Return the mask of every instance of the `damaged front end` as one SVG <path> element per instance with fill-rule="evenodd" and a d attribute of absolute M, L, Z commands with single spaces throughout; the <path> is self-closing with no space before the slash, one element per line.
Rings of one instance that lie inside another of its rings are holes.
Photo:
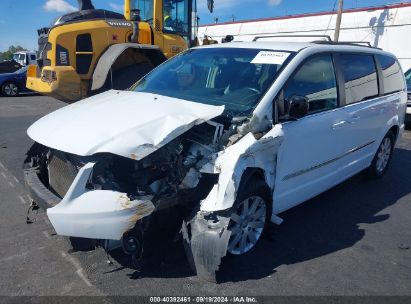
<path fill-rule="evenodd" d="M 140 244 L 150 220 L 150 216 L 159 211 L 178 206 L 188 215 L 199 208 L 199 204 L 209 193 L 218 180 L 218 173 L 201 172 L 203 167 L 209 164 L 215 154 L 222 148 L 221 141 L 224 129 L 224 124 L 208 121 L 192 128 L 142 159 L 137 160 L 109 153 L 98 153 L 91 156 L 80 156 L 46 147 L 36 143 L 28 154 L 25 173 L 32 195 L 37 191 L 43 195 L 47 193 L 54 200 L 47 200 L 43 207 L 47 208 L 47 214 L 57 234 L 61 235 L 102 240 L 121 240 L 126 253 L 137 254 L 141 252 Z M 32 185 L 33 174 L 37 180 L 37 187 Z M 42 201 L 39 197 L 34 195 L 38 201 Z M 38 191 L 38 184 L 43 188 Z M 187 227 L 184 221 L 183 230 Z"/>
<path fill-rule="evenodd" d="M 124 234 L 128 234 L 135 226 L 138 221 L 148 216 L 153 212 L 179 205 L 188 207 L 201 198 L 200 194 L 210 190 L 212 183 L 210 178 L 206 176 L 201 184 L 199 180 L 204 178 L 199 170 L 203 163 L 208 162 L 208 157 L 213 151 L 212 145 L 208 145 L 198 142 L 200 136 L 196 132 L 196 127 L 139 161 L 112 154 L 97 155 L 83 158 L 84 164 L 79 170 L 71 185 L 65 193 L 60 190 L 62 182 L 56 183 L 51 177 L 57 173 L 49 170 L 49 182 L 52 189 L 63 197 L 62 201 L 56 206 L 46 211 L 57 233 L 63 235 L 99 239 L 120 240 Z M 53 164 L 56 153 L 50 152 L 47 163 Z M 67 156 L 66 164 L 71 162 Z"/>
<path fill-rule="evenodd" d="M 224 107 L 200 104 L 152 95 L 146 95 L 138 102 L 127 102 L 127 97 L 134 97 L 128 92 L 106 92 L 96 103 L 91 100 L 70 105 L 39 120 L 27 132 L 36 143 L 28 154 L 25 165 L 26 180 L 34 200 L 44 207 L 53 226 L 58 234 L 67 236 L 94 239 L 116 244 L 105 249 L 121 246 L 125 252 L 134 256 L 141 255 L 144 237 L 147 233 L 150 221 L 157 213 L 174 207 L 182 210 L 183 217 L 175 220 L 180 221 L 184 244 L 191 266 L 202 279 L 214 281 L 222 259 L 226 254 L 231 234 L 230 222 L 237 191 L 244 172 L 250 168 L 260 168 L 262 179 L 270 190 L 274 182 L 274 173 L 280 130 L 264 132 L 268 122 L 243 118 L 231 118 L 223 115 Z M 68 117 L 81 116 L 78 123 L 63 124 Z M 83 108 L 94 112 L 99 119 L 90 120 Z M 127 103 L 114 108 L 108 100 L 114 98 L 117 103 Z M 142 118 L 136 121 L 134 113 L 138 110 Z M 152 111 L 155 106 L 159 111 Z"/>

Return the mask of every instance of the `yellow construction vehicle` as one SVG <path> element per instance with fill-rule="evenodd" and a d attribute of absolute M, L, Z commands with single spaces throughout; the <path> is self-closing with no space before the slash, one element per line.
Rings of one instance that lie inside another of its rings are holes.
<path fill-rule="evenodd" d="M 38 30 L 39 53 L 38 64 L 29 66 L 27 74 L 27 87 L 32 90 L 68 102 L 73 102 L 102 91 L 109 89 L 126 89 L 143 75 L 168 58 L 173 56 L 193 45 L 197 41 L 196 34 L 197 25 L 196 0 L 124 0 L 124 15 L 101 9 L 95 9 L 90 0 L 78 0 L 80 10 L 58 18 L 51 27 Z M 207 0 L 211 12 L 214 0 Z"/>

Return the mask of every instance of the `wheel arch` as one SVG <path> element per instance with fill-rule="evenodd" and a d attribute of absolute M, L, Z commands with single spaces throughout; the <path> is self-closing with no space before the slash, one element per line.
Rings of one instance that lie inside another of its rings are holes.
<path fill-rule="evenodd" d="M 100 57 L 93 72 L 91 82 L 91 91 L 95 91 L 101 89 L 107 82 L 110 69 L 117 70 L 123 67 L 127 67 L 131 63 L 136 63 L 136 56 L 132 56 L 133 53 L 143 56 L 155 66 L 166 60 L 166 58 L 158 46 L 132 43 L 122 43 L 113 45 L 106 49 L 106 50 Z M 152 62 L 154 57 L 159 62 Z M 152 58 L 149 58 L 150 55 Z"/>
<path fill-rule="evenodd" d="M 8 79 L 9 80 L 6 80 L 0 83 L 0 87 L 1 87 L 5 84 L 8 83 L 12 83 L 16 85 L 16 86 L 20 88 L 20 85 L 16 81 Z"/>
<path fill-rule="evenodd" d="M 268 183 L 265 170 L 259 167 L 247 167 L 243 173 L 241 177 L 240 182 L 238 187 L 238 191 L 246 186 L 248 183 L 253 182 L 259 182 L 263 183 L 265 188 L 266 188 L 267 193 L 267 200 L 268 198 L 270 205 L 271 203 L 271 211 L 273 208 L 273 194 L 272 196 L 273 191 L 272 187 L 270 187 L 269 183 Z M 235 196 L 238 196 L 238 192 L 237 195 Z"/>
<path fill-rule="evenodd" d="M 272 190 L 270 186 L 268 184 L 266 178 L 264 169 L 263 169 L 259 167 L 247 167 L 244 171 L 241 177 L 239 187 L 246 185 L 248 182 L 253 181 L 258 181 L 263 182 L 268 189 Z"/>
<path fill-rule="evenodd" d="M 388 131 L 388 132 L 392 132 L 394 135 L 395 141 L 397 141 L 399 133 L 400 128 L 399 127 L 398 125 L 393 125 Z"/>

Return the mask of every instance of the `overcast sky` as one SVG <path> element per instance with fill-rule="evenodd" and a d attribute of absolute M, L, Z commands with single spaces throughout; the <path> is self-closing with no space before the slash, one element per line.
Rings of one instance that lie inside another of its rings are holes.
<path fill-rule="evenodd" d="M 37 49 L 37 29 L 48 26 L 55 18 L 63 14 L 77 9 L 77 0 L 0 0 L 0 51 L 3 51 L 11 45 L 19 45 L 32 50 Z M 236 20 L 240 20 L 271 17 L 294 14 L 323 11 L 331 11 L 335 6 L 336 0 L 215 0 L 215 9 L 213 14 L 209 13 L 206 7 L 207 0 L 197 0 L 200 20 L 200 24 L 204 24 L 213 23 L 214 18 L 218 16 L 219 22 L 231 21 L 233 15 Z M 397 2 L 410 2 L 411 0 L 396 1 L 372 0 L 344 0 L 344 8 L 352 8 L 374 6 Z M 100 8 L 122 12 L 122 8 L 124 0 L 93 0 L 94 6 Z"/>

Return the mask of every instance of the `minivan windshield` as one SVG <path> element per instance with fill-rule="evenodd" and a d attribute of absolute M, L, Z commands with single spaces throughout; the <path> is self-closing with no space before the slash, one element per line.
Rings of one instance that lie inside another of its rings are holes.
<path fill-rule="evenodd" d="M 230 116 L 237 116 L 250 114 L 277 76 L 281 68 L 289 59 L 291 52 L 255 49 L 237 48 L 200 48 L 189 50 L 171 59 L 158 67 L 135 84 L 131 89 L 138 92 L 153 93 L 200 103 L 215 105 L 225 105 L 226 114 Z"/>

